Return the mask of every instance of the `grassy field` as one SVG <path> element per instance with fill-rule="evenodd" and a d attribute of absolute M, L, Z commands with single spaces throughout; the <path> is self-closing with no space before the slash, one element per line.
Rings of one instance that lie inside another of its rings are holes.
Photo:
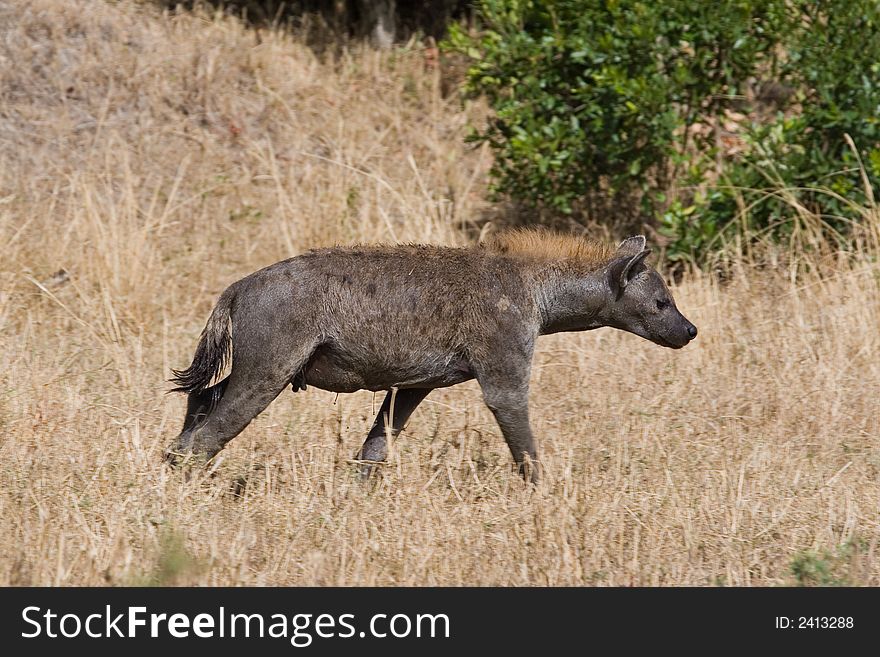
<path fill-rule="evenodd" d="M 485 178 L 490 156 L 462 144 L 468 122 L 481 121 L 486 108 L 443 95 L 444 73 L 420 45 L 382 53 L 365 50 L 326 64 L 293 39 L 206 15 L 164 16 L 148 5 L 88 0 L 0 1 L 0 525 L 0 585 L 194 584 L 261 585 L 676 585 L 880 584 L 880 413 L 880 269 L 867 258 L 843 258 L 820 277 L 745 266 L 725 281 L 695 272 L 673 289 L 680 308 L 701 330 L 694 344 L 677 353 L 610 329 L 542 338 L 532 378 L 532 413 L 546 475 L 538 487 L 525 487 L 514 472 L 507 448 L 474 382 L 432 393 L 393 446 L 390 461 L 373 483 L 359 483 L 352 462 L 382 397 L 369 394 L 285 393 L 225 450 L 210 475 L 186 478 L 161 464 L 161 453 L 183 423 L 184 398 L 165 394 L 170 368 L 188 365 L 203 323 L 223 288 L 246 273 L 314 246 L 362 241 L 464 243 L 468 227 L 486 211 Z"/>

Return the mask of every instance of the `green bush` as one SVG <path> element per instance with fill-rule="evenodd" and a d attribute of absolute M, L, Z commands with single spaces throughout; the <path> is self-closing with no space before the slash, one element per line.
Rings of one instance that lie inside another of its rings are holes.
<path fill-rule="evenodd" d="M 753 120 L 742 127 L 746 150 L 726 163 L 721 176 L 708 191 L 698 194 L 688 207 L 674 206 L 661 218 L 664 230 L 673 240 L 670 248 L 672 257 L 701 256 L 723 241 L 724 233 L 738 232 L 749 238 L 766 236 L 777 240 L 790 238 L 795 231 L 804 232 L 803 219 L 813 221 L 807 232 L 844 248 L 853 230 L 873 204 L 872 189 L 880 189 L 880 20 L 880 4 L 874 0 L 827 0 L 795 3 L 781 46 L 785 56 L 778 70 L 778 78 L 789 91 L 789 102 L 768 121 Z"/>
<path fill-rule="evenodd" d="M 704 258 L 732 235 L 786 237 L 807 214 L 824 234 L 844 239 L 871 200 L 866 189 L 880 178 L 880 41 L 877 0 L 725 0 L 715 3 L 669 0 L 663 3 L 607 0 L 481 0 L 475 3 L 482 23 L 478 32 L 454 28 L 447 45 L 471 58 L 465 91 L 486 96 L 494 111 L 494 119 L 470 138 L 490 145 L 495 157 L 492 173 L 494 193 L 527 205 L 619 223 L 620 216 L 659 227 L 668 237 L 672 259 Z M 742 146 L 734 156 L 719 148 L 713 132 L 691 130 L 694 125 L 713 126 L 728 122 L 731 107 L 741 112 L 736 135 Z M 772 111 L 749 104 L 760 90 L 774 86 L 785 91 Z"/>
<path fill-rule="evenodd" d="M 802 587 L 813 586 L 856 586 L 865 584 L 865 568 L 864 555 L 869 552 L 870 544 L 864 537 L 854 536 L 832 550 L 824 549 L 817 551 L 807 550 L 795 554 L 788 566 L 793 585 Z"/>
<path fill-rule="evenodd" d="M 588 208 L 601 198 L 618 207 L 639 198 L 641 214 L 650 218 L 677 168 L 672 158 L 688 135 L 681 127 L 724 108 L 728 97 L 738 92 L 737 85 L 772 55 L 780 2 L 773 0 L 711 3 L 671 0 L 662 3 L 603 0 L 482 0 L 478 5 L 484 28 L 476 37 L 459 28 L 451 31 L 450 46 L 471 56 L 473 63 L 467 76 L 467 92 L 486 95 L 495 111 L 496 120 L 471 138 L 490 145 L 495 154 L 494 191 L 526 203 L 569 213 L 580 203 Z"/>

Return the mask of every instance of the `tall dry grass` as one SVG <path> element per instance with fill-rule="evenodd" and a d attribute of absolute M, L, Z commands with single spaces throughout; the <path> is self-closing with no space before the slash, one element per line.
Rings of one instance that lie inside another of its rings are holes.
<path fill-rule="evenodd" d="M 482 118 L 484 109 L 441 96 L 441 74 L 416 46 L 386 54 L 360 50 L 335 63 L 322 62 L 290 36 L 250 31 L 234 20 L 204 15 L 162 16 L 147 5 L 76 0 L 0 1 L 0 584 L 368 584 L 747 585 L 825 581 L 880 585 L 877 545 L 880 491 L 878 424 L 880 292 L 877 267 L 869 259 L 841 261 L 834 272 L 798 278 L 748 267 L 726 284 L 696 272 L 674 289 L 680 306 L 701 329 L 695 344 L 675 353 L 613 330 L 547 337 L 540 342 L 532 382 L 533 420 L 547 474 L 538 488 L 526 488 L 512 470 L 506 446 L 474 383 L 432 393 L 393 446 L 390 462 L 373 485 L 360 485 L 350 464 L 381 400 L 366 392 L 341 397 L 319 391 L 283 395 L 228 447 L 211 475 L 186 479 L 161 465 L 161 451 L 179 429 L 185 400 L 164 394 L 170 367 L 186 365 L 207 314 L 222 288 L 245 273 L 313 246 L 337 242 L 410 240 L 455 243 L 482 208 L 487 155 L 461 145 L 466 123 Z"/>

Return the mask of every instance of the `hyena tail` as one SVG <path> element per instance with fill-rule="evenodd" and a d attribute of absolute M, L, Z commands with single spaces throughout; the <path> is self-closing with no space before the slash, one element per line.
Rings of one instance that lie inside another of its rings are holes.
<path fill-rule="evenodd" d="M 203 330 L 191 364 L 188 368 L 181 370 L 172 370 L 174 375 L 170 381 L 178 385 L 170 392 L 200 393 L 206 389 L 225 367 L 229 361 L 232 343 L 230 330 L 231 308 L 235 295 L 233 285 L 222 294 Z"/>

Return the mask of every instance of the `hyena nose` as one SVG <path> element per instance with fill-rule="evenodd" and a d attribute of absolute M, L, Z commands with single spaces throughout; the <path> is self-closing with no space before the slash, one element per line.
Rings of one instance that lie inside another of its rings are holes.
<path fill-rule="evenodd" d="M 692 325 L 694 324 L 689 324 L 687 330 L 690 339 L 694 339 L 697 335 L 698 332 L 696 326 Z"/>

